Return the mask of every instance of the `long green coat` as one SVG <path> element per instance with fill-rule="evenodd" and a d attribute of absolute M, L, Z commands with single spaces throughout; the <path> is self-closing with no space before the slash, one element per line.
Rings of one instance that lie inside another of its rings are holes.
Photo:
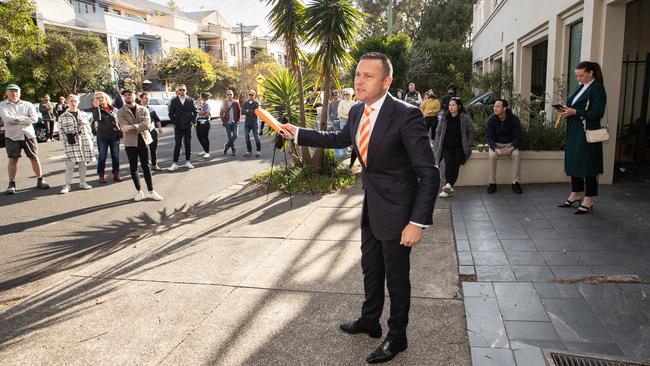
<path fill-rule="evenodd" d="M 595 177 L 603 172 L 603 150 L 601 142 L 595 143 L 588 143 L 586 140 L 583 123 L 585 120 L 587 129 L 591 130 L 601 128 L 600 121 L 604 115 L 607 101 L 607 97 L 603 84 L 597 81 L 593 81 L 591 85 L 585 91 L 575 103 L 572 103 L 574 98 L 584 85 L 579 85 L 574 92 L 568 96 L 566 106 L 576 109 L 576 115 L 567 118 L 567 127 L 565 153 L 565 171 L 568 176 L 577 177 Z"/>

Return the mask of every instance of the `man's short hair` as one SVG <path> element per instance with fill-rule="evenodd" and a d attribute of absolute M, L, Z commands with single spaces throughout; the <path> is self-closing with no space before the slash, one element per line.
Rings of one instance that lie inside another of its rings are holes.
<path fill-rule="evenodd" d="M 415 87 L 415 84 L 412 82 L 411 82 L 407 85 L 410 87 L 411 86 Z"/>
<path fill-rule="evenodd" d="M 138 95 L 141 97 L 147 95 L 145 96 L 149 96 L 149 92 L 144 91 L 146 92 L 142 92 Z"/>
<path fill-rule="evenodd" d="M 454 84 L 450 84 L 447 88 L 447 90 L 452 89 L 455 93 L 457 90 L 457 86 Z"/>
<path fill-rule="evenodd" d="M 502 98 L 497 98 L 495 101 L 495 105 L 497 101 L 498 102 L 502 102 L 502 105 L 506 108 L 508 107 L 508 103 L 507 100 L 506 100 Z"/>
<path fill-rule="evenodd" d="M 184 87 L 186 90 L 187 88 L 185 84 L 179 84 L 176 89 L 178 90 L 179 88 Z"/>
<path fill-rule="evenodd" d="M 380 60 L 382 63 L 384 73 L 384 77 L 393 76 L 393 67 L 391 62 L 389 58 L 385 54 L 378 52 L 368 52 L 360 57 L 360 60 Z"/>

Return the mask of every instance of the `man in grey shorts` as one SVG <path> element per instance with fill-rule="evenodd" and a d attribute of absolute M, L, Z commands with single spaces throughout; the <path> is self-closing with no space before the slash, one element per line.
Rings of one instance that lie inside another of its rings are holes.
<path fill-rule="evenodd" d="M 20 88 L 15 84 L 8 84 L 5 90 L 7 100 L 0 102 L 0 118 L 3 121 L 5 130 L 5 141 L 6 149 L 9 160 L 8 168 L 9 184 L 6 194 L 14 194 L 16 190 L 15 178 L 16 178 L 18 159 L 22 156 L 20 151 L 24 151 L 27 156 L 31 161 L 33 170 L 37 178 L 36 188 L 46 189 L 50 186 L 43 180 L 41 166 L 38 156 L 38 148 L 33 125 L 38 119 L 35 108 L 31 103 L 20 100 Z"/>

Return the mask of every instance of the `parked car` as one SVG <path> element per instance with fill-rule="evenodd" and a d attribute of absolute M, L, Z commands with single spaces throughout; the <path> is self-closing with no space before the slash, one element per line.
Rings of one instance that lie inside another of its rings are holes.
<path fill-rule="evenodd" d="M 152 108 L 157 114 L 161 121 L 161 124 L 164 126 L 170 123 L 168 112 L 168 105 L 169 101 L 164 99 L 154 98 L 150 98 L 149 104 Z"/>
<path fill-rule="evenodd" d="M 465 106 L 472 120 L 477 112 L 484 114 L 491 115 L 493 112 L 493 106 L 495 102 L 496 98 L 495 94 L 491 91 L 481 93 L 476 97 L 467 103 Z"/>

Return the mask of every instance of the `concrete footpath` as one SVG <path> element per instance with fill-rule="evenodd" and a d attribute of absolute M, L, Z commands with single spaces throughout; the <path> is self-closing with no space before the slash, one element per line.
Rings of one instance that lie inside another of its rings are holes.
<path fill-rule="evenodd" d="M 54 286 L 0 310 L 0 365 L 362 365 L 366 356 L 380 341 L 363 335 L 353 336 L 342 333 L 338 328 L 340 322 L 357 317 L 363 297 L 359 222 L 363 192 L 357 187 L 335 194 L 323 196 L 302 195 L 293 197 L 293 208 L 286 195 L 276 193 L 268 196 L 257 186 L 241 184 L 203 202 L 177 212 L 174 218 L 150 227 L 136 227 L 119 241 L 121 250 L 75 270 Z M 449 201 L 439 200 L 434 216 L 435 226 L 425 232 L 424 242 L 414 249 L 411 256 L 412 303 L 408 350 L 395 358 L 393 365 L 470 365 L 470 357 L 463 301 L 459 298 L 458 265 Z M 382 322 L 385 330 L 388 300 Z"/>

